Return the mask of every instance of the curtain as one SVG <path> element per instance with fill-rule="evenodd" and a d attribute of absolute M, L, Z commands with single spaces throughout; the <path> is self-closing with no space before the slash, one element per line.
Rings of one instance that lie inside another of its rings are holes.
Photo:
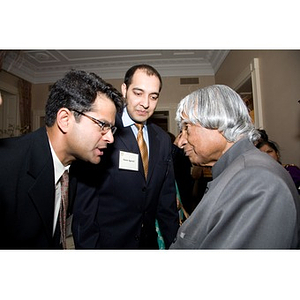
<path fill-rule="evenodd" d="M 19 82 L 19 99 L 20 119 L 21 133 L 24 134 L 30 132 L 31 128 L 31 88 L 32 84 L 26 80 L 20 79 Z"/>
<path fill-rule="evenodd" d="M 7 51 L 2 51 L 1 49 L 0 54 L 0 72 L 2 69 L 2 67 L 5 55 L 6 55 Z"/>

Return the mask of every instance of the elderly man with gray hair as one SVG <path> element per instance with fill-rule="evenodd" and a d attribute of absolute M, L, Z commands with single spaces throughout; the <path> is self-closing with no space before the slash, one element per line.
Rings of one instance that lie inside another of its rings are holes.
<path fill-rule="evenodd" d="M 299 247 L 299 223 L 300 219 L 299 198 L 297 191 L 291 178 L 284 168 L 266 154 L 259 151 L 253 144 L 259 137 L 259 133 L 255 130 L 245 104 L 238 94 L 226 85 L 213 85 L 196 91 L 187 96 L 179 103 L 176 118 L 182 130 L 182 134 L 179 144 L 194 165 L 211 166 L 213 179 L 208 185 L 206 193 L 192 214 L 183 224 L 178 231 L 176 239 L 170 248 L 175 249 L 290 249 Z"/>

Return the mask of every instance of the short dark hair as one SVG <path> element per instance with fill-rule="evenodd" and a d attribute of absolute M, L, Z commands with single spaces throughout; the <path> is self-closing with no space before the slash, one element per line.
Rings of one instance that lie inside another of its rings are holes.
<path fill-rule="evenodd" d="M 260 137 L 258 141 L 258 142 L 267 141 L 268 141 L 268 135 L 264 129 L 257 129 L 260 135 Z"/>
<path fill-rule="evenodd" d="M 276 142 L 269 140 L 261 140 L 260 142 L 256 144 L 256 147 L 259 149 L 263 147 L 264 145 L 268 145 L 270 147 L 279 155 L 280 153 L 278 144 Z"/>
<path fill-rule="evenodd" d="M 155 76 L 159 79 L 160 83 L 159 93 L 161 91 L 162 87 L 162 79 L 158 71 L 153 67 L 149 65 L 145 64 L 138 64 L 140 65 L 135 65 L 130 68 L 126 73 L 124 78 L 124 82 L 127 87 L 129 87 L 132 81 L 133 76 L 137 70 L 141 70 L 145 71 L 147 75 L 152 76 L 154 75 Z"/>
<path fill-rule="evenodd" d="M 85 111 L 90 111 L 98 93 L 102 93 L 113 101 L 118 111 L 122 110 L 124 102 L 123 98 L 120 92 L 111 85 L 94 73 L 90 73 L 80 70 L 71 70 L 61 79 L 56 82 L 52 87 L 45 108 L 45 124 L 50 127 L 53 126 L 56 119 L 57 112 L 64 107 L 70 110 Z"/>

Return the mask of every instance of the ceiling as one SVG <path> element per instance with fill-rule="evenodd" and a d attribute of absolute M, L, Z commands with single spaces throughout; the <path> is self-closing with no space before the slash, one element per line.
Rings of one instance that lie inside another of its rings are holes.
<path fill-rule="evenodd" d="M 73 68 L 94 72 L 104 79 L 122 79 L 127 69 L 136 64 L 145 63 L 149 64 L 156 68 L 160 73 L 164 77 L 178 76 L 182 77 L 215 75 L 224 60 L 230 51 L 226 50 L 142 50 L 108 50 L 103 50 L 6 50 L 2 67 L 5 70 L 34 84 L 43 83 L 51 83 L 64 76 L 64 74 Z"/>

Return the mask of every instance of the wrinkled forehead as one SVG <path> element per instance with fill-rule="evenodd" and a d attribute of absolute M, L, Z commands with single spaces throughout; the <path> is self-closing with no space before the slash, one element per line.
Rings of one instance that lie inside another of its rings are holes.
<path fill-rule="evenodd" d="M 185 105 L 182 105 L 179 111 L 179 115 L 180 121 L 179 119 L 180 127 L 184 127 L 185 125 L 193 123 L 194 124 L 198 123 L 197 109 L 197 105 L 188 105 L 188 103 L 185 103 Z"/>

